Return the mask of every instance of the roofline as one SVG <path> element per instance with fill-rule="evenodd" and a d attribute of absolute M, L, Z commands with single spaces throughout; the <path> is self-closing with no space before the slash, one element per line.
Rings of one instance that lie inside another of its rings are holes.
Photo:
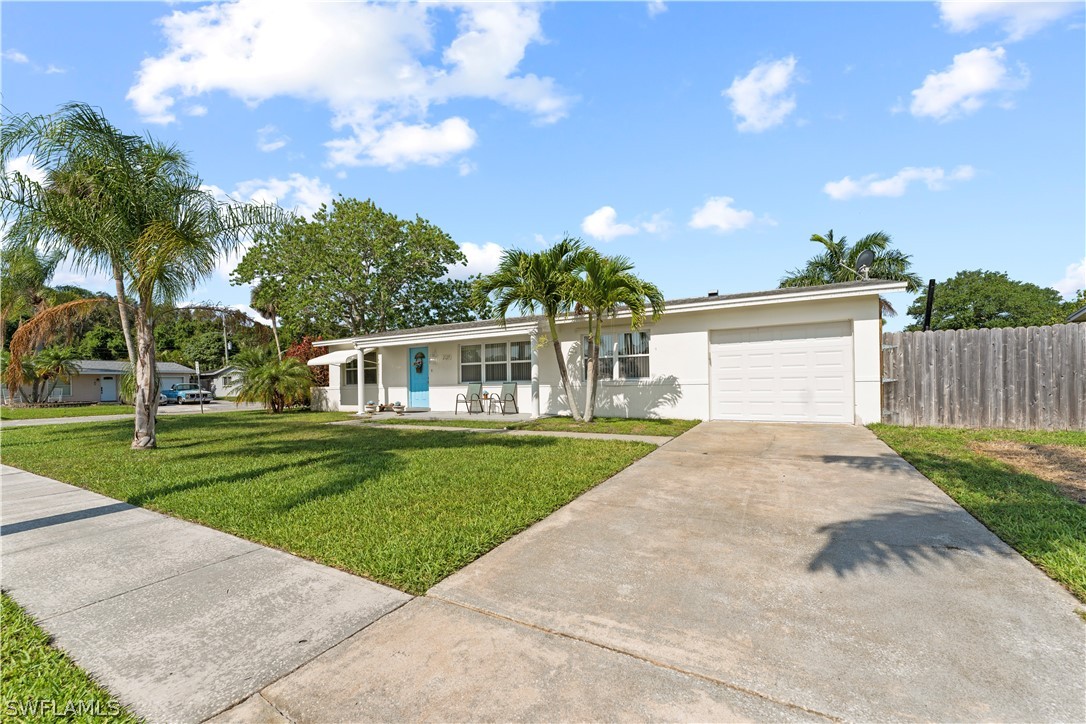
<path fill-rule="evenodd" d="M 906 282 L 870 280 L 817 286 L 775 289 L 757 292 L 680 299 L 665 301 L 665 315 L 770 304 L 790 303 L 835 298 L 848 298 L 906 291 Z M 536 329 L 546 319 L 542 315 L 498 320 L 479 321 L 471 326 L 461 324 L 441 325 L 323 341 L 313 345 L 324 347 L 351 345 L 359 348 L 427 341 L 515 335 Z M 567 314 L 555 320 L 560 326 L 582 321 L 583 317 Z M 620 310 L 614 317 L 618 319 L 629 318 L 629 310 Z"/>
<path fill-rule="evenodd" d="M 1077 322 L 1080 320 L 1086 320 L 1086 307 L 1082 307 L 1068 316 L 1067 321 L 1070 322 Z"/>

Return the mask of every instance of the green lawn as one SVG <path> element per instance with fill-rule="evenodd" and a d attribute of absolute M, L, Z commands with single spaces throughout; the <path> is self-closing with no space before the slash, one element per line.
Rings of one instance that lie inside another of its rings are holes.
<path fill-rule="evenodd" d="M 419 593 L 654 449 L 649 444 L 545 437 L 470 436 L 454 432 L 401 431 L 321 424 L 343 415 L 302 413 L 275 416 L 255 411 L 222 415 L 159 417 L 159 450 L 143 453 L 130 451 L 131 423 L 125 422 L 18 428 L 4 431 L 3 462 L 142 506 L 166 512 L 390 584 L 411 593 Z"/>
<path fill-rule="evenodd" d="M 0 621 L 3 634 L 0 638 L 0 710 L 4 719 L 14 721 L 134 722 L 138 720 L 125 710 L 100 686 L 62 652 L 50 645 L 50 637 L 6 594 L 0 597 L 1 610 Z"/>
<path fill-rule="evenodd" d="M 1027 444 L 1086 447 L 1086 432 L 1047 431 L 973 430 L 934 428 L 905 428 L 878 424 L 870 427 L 878 436 L 1001 538 L 1086 602 L 1086 507 L 1061 495 L 1053 485 L 1034 475 L 1017 471 L 1009 465 L 970 449 L 970 444 L 995 440 L 1015 441 Z"/>
<path fill-rule="evenodd" d="M 695 420 L 667 419 L 633 419 L 608 417 L 596 418 L 590 423 L 578 423 L 567 417 L 546 417 L 524 422 L 504 421 L 483 416 L 468 417 L 462 419 L 454 420 L 431 420 L 394 418 L 374 421 L 385 424 L 426 425 L 444 427 L 478 428 L 483 429 L 506 429 L 585 432 L 638 435 L 677 436 L 697 425 L 701 421 Z"/>
<path fill-rule="evenodd" d="M 114 404 L 97 404 L 85 406 L 33 408 L 12 407 L 5 405 L 0 407 L 0 420 L 38 419 L 123 414 L 133 414 L 133 409 L 130 405 Z"/>

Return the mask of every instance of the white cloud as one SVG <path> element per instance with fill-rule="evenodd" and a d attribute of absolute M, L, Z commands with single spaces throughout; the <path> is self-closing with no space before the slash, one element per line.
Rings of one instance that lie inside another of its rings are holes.
<path fill-rule="evenodd" d="M 1050 286 L 1060 292 L 1063 297 L 1070 299 L 1081 289 L 1086 288 L 1086 256 L 1080 261 L 1074 262 L 1067 266 L 1064 277 Z"/>
<path fill-rule="evenodd" d="M 263 152 L 273 152 L 286 146 L 289 141 L 289 137 L 281 133 L 275 125 L 269 124 L 257 130 L 257 148 Z"/>
<path fill-rule="evenodd" d="M 667 11 L 667 6 L 664 0 L 650 0 L 647 4 L 647 10 L 649 17 L 654 17 Z"/>
<path fill-rule="evenodd" d="M 665 211 L 652 214 L 648 220 L 641 222 L 640 227 L 649 234 L 667 234 L 673 225 L 667 217 L 670 211 Z"/>
<path fill-rule="evenodd" d="M 5 165 L 9 174 L 17 172 L 28 178 L 30 180 L 39 184 L 44 182 L 46 178 L 46 173 L 37 163 L 36 158 L 32 153 L 27 155 L 19 156 L 7 161 Z"/>
<path fill-rule="evenodd" d="M 920 181 L 926 184 L 929 190 L 937 191 L 945 189 L 948 182 L 970 180 L 976 175 L 972 166 L 962 165 L 947 173 L 942 167 L 905 167 L 893 176 L 881 179 L 875 174 L 867 175 L 855 180 L 848 176 L 838 181 L 832 181 L 824 184 L 823 191 L 835 200 L 845 200 L 857 197 L 900 197 L 905 193 L 909 184 L 915 181 Z"/>
<path fill-rule="evenodd" d="M 317 211 L 321 204 L 330 202 L 334 194 L 329 186 L 321 182 L 318 177 L 307 177 L 299 173 L 292 173 L 285 180 L 274 177 L 266 179 L 253 179 L 237 183 L 234 196 L 243 201 L 262 203 L 276 203 L 285 208 L 292 209 L 299 214 L 308 216 Z"/>
<path fill-rule="evenodd" d="M 208 114 L 208 110 L 206 106 L 199 104 L 195 104 L 187 107 L 184 111 L 186 115 L 194 117 L 202 117 Z"/>
<path fill-rule="evenodd" d="M 234 304 L 229 306 L 229 308 L 237 310 L 243 313 L 250 318 L 257 322 L 266 326 L 271 326 L 271 319 L 266 318 L 250 306 L 245 304 Z"/>
<path fill-rule="evenodd" d="M 1017 76 L 1008 73 L 1005 61 L 1005 50 L 1001 47 L 981 48 L 955 55 L 951 65 L 945 71 L 929 74 L 918 89 L 912 91 L 911 114 L 918 117 L 930 117 L 942 122 L 955 119 L 979 110 L 985 103 L 985 96 L 998 91 L 1011 91 L 1023 88 L 1028 82 L 1028 73 L 1022 66 Z"/>
<path fill-rule="evenodd" d="M 755 216 L 752 211 L 733 208 L 734 198 L 722 196 L 709 198 L 703 205 L 695 210 L 689 222 L 690 227 L 696 229 L 711 229 L 724 233 L 744 228 L 754 222 Z M 767 223 L 773 223 L 768 218 Z"/>
<path fill-rule="evenodd" d="M 451 117 L 434 126 L 424 123 L 409 125 L 398 122 L 391 124 L 380 131 L 374 130 L 360 131 L 352 138 L 329 141 L 326 145 L 330 150 L 330 159 L 333 164 L 352 166 L 366 165 L 385 166 L 393 170 L 399 170 L 413 164 L 436 166 L 469 149 L 475 144 L 478 135 L 462 117 Z"/>
<path fill-rule="evenodd" d="M 332 113 L 332 128 L 348 132 L 328 144 L 330 163 L 348 165 L 441 164 L 474 145 L 476 136 L 465 118 L 452 117 L 436 123 L 427 119 L 430 108 L 458 98 L 484 98 L 524 112 L 543 124 L 566 116 L 571 101 L 551 79 L 518 70 L 529 44 L 544 42 L 539 20 L 541 8 L 536 4 L 271 3 L 243 0 L 174 11 L 160 21 L 168 45 L 161 55 L 144 60 L 127 97 L 145 121 L 167 123 L 175 120 L 174 107 L 179 100 L 222 90 L 252 106 L 271 98 L 285 96 L 326 104 Z M 458 26 L 455 36 L 444 48 L 437 47 L 435 15 L 454 12 Z"/>
<path fill-rule="evenodd" d="M 114 279 L 99 271 L 92 271 L 80 270 L 73 267 L 68 260 L 64 260 L 57 268 L 52 277 L 51 284 L 55 286 L 75 286 L 93 291 L 104 291 L 115 295 L 116 291 Z"/>
<path fill-rule="evenodd" d="M 793 55 L 782 59 L 758 64 L 744 77 L 735 77 L 731 86 L 721 93 L 731 99 L 731 109 L 738 121 L 737 128 L 743 132 L 760 132 L 781 124 L 796 107 L 795 97 L 787 93 L 796 77 L 796 60 Z"/>
<path fill-rule="evenodd" d="M 28 56 L 21 52 L 15 49 L 9 49 L 2 52 L 3 59 L 20 64 L 26 64 L 30 62 Z"/>
<path fill-rule="evenodd" d="M 458 172 L 460 176 L 467 176 L 477 170 L 477 165 L 469 159 L 465 158 L 461 158 L 458 162 Z"/>
<path fill-rule="evenodd" d="M 617 222 L 617 212 L 612 206 L 603 206 L 584 218 L 581 225 L 582 231 L 590 237 L 603 241 L 610 241 L 619 237 L 638 233 L 638 228 L 629 224 Z"/>
<path fill-rule="evenodd" d="M 449 276 L 453 278 L 462 279 L 475 274 L 488 274 L 494 271 L 500 262 L 504 249 L 496 243 L 488 242 L 481 244 L 467 242 L 460 245 L 461 250 L 467 258 L 467 265 L 450 267 Z"/>
<path fill-rule="evenodd" d="M 968 33 L 988 23 L 998 23 L 1007 34 L 1006 42 L 1017 41 L 1038 31 L 1048 25 L 1074 13 L 1082 8 L 1082 2 L 1053 2 L 994 0 L 973 1 L 943 0 L 939 5 L 940 17 L 951 32 Z"/>

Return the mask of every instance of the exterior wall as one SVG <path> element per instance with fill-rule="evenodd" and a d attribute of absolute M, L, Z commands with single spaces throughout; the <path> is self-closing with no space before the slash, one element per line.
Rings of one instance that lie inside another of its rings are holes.
<path fill-rule="evenodd" d="M 881 419 L 880 378 L 880 327 L 878 298 L 874 295 L 774 303 L 670 314 L 642 328 L 649 333 L 650 378 L 638 380 L 602 380 L 597 395 L 597 415 L 624 417 L 666 417 L 690 419 L 709 419 L 711 382 L 709 335 L 712 330 L 849 321 L 853 332 L 853 353 L 855 422 L 864 424 Z M 423 346 L 430 348 L 430 410 L 453 411 L 457 394 L 463 393 L 466 386 L 459 378 L 460 344 L 526 340 L 529 334 L 497 331 L 491 336 L 428 343 L 415 342 L 380 347 L 382 391 L 372 384 L 365 387 L 363 401 L 407 402 L 408 348 Z M 548 343 L 538 349 L 540 410 L 544 414 L 569 414 L 569 408 L 560 381 L 553 347 Z M 560 324 L 558 330 L 578 407 L 582 408 L 585 394 L 581 339 L 587 332 L 587 322 L 576 320 Z M 321 409 L 357 410 L 357 388 L 341 386 L 341 366 L 330 365 L 330 384 L 320 400 Z M 531 382 L 518 382 L 518 405 L 521 412 L 532 412 Z M 614 320 L 608 324 L 605 333 L 629 331 L 627 320 Z M 483 383 L 484 391 L 499 392 L 501 383 Z M 335 348 L 350 349 L 346 344 Z"/>
<path fill-rule="evenodd" d="M 76 375 L 72 377 L 72 397 L 63 399 L 67 401 L 90 402 L 98 402 L 101 397 L 101 391 L 100 384 L 95 380 L 100 380 L 100 376 L 90 375 Z M 120 384 L 119 376 L 118 378 L 118 389 Z"/>

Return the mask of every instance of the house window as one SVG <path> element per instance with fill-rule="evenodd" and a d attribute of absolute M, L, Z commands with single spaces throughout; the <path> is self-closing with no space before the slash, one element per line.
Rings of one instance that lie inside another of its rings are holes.
<path fill-rule="evenodd" d="M 222 382 L 224 387 L 228 387 L 234 385 L 234 376 L 224 376 Z"/>
<path fill-rule="evenodd" d="M 600 380 L 615 379 L 644 379 L 650 377 L 649 332 L 637 331 L 611 335 L 602 335 L 599 356 L 600 362 L 598 375 Z M 584 373 L 587 380 L 588 340 L 586 336 L 583 340 L 584 359 L 583 363 Z"/>
<path fill-rule="evenodd" d="M 509 343 L 490 343 L 474 345 L 463 345 L 460 349 L 460 382 L 483 382 L 492 383 L 512 381 L 531 381 L 531 347 L 529 341 L 516 341 Z"/>
<path fill-rule="evenodd" d="M 509 379 L 512 381 L 531 381 L 531 343 L 527 341 L 510 342 L 510 374 Z"/>
<path fill-rule="evenodd" d="M 369 384 L 373 385 L 377 384 L 377 357 L 376 352 L 372 352 L 365 355 L 363 359 L 364 366 L 363 373 L 363 384 Z M 343 386 L 357 386 L 358 380 L 357 357 L 344 365 Z"/>
<path fill-rule="evenodd" d="M 50 396 L 57 399 L 64 398 L 70 398 L 72 395 L 71 379 L 67 381 L 58 381 Z"/>
<path fill-rule="evenodd" d="M 482 382 L 482 366 L 481 345 L 465 345 L 460 348 L 460 360 L 461 382 Z"/>

